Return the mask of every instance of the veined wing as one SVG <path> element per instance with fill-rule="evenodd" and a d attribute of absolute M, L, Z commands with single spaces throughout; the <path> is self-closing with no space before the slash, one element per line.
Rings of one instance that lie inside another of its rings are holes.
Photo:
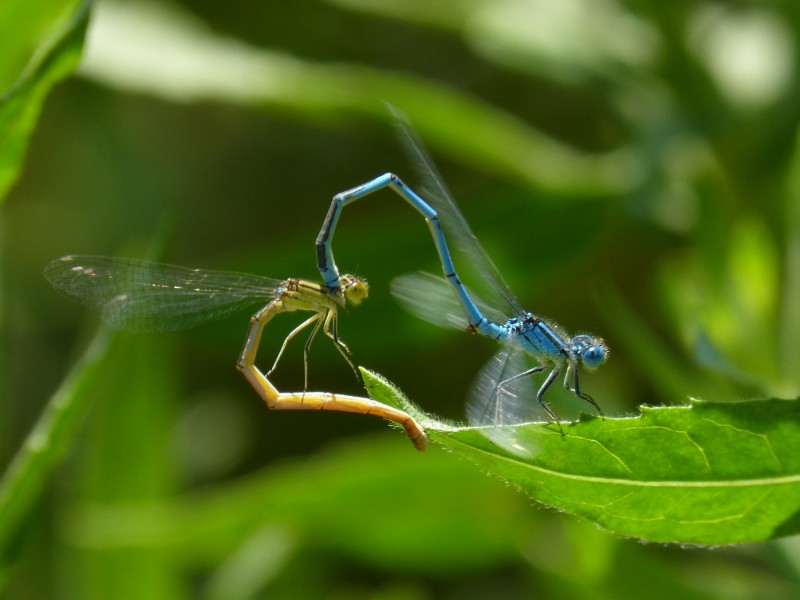
<path fill-rule="evenodd" d="M 494 355 L 479 372 L 471 389 L 466 408 L 468 420 L 473 426 L 497 426 L 514 425 L 536 420 L 539 405 L 536 399 L 536 391 L 530 376 L 516 379 L 501 386 L 501 383 L 527 370 L 529 366 L 526 354 L 523 350 L 506 346 Z"/>
<path fill-rule="evenodd" d="M 202 270 L 137 260 L 87 255 L 71 255 L 54 260 L 45 267 L 44 275 L 54 288 L 80 304 L 101 311 L 102 319 L 113 328 L 139 332 L 163 332 L 190 328 L 205 322 L 220 318 L 249 306 L 271 300 L 285 283 L 285 281 L 248 274 L 208 270 Z"/>
<path fill-rule="evenodd" d="M 438 212 L 449 243 L 461 253 L 484 280 L 485 284 L 481 289 L 490 295 L 490 300 L 498 307 L 507 308 L 509 313 L 516 316 L 525 311 L 474 234 L 442 179 L 429 155 L 405 116 L 395 108 L 390 106 L 391 111 L 396 120 L 402 140 L 412 158 L 416 164 L 422 181 L 421 189 L 423 198 Z"/>
<path fill-rule="evenodd" d="M 527 370 L 529 358 L 523 350 L 506 346 L 492 357 L 478 374 L 469 393 L 466 409 L 468 421 L 471 425 L 484 428 L 483 432 L 491 441 L 508 451 L 521 456 L 530 456 L 535 449 L 535 440 L 520 440 L 520 432 L 515 426 L 524 423 L 542 420 L 544 415 L 536 398 L 536 392 L 531 376 L 524 377 L 499 385 L 512 377 Z"/>
<path fill-rule="evenodd" d="M 439 326 L 456 328 L 462 330 L 467 329 L 468 323 L 463 311 L 449 284 L 443 277 L 424 272 L 401 275 L 391 281 L 391 292 L 404 308 L 412 314 L 424 320 Z M 507 322 L 507 317 L 494 308 L 488 306 L 470 292 L 476 304 L 485 316 L 501 324 Z"/>

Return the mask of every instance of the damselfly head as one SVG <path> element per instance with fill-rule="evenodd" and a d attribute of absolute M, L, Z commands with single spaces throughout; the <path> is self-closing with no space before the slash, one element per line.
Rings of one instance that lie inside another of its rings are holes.
<path fill-rule="evenodd" d="M 605 363 L 608 354 L 608 350 L 603 340 L 588 335 L 582 334 L 574 337 L 571 341 L 571 353 L 573 357 L 581 362 L 588 368 L 593 369 L 598 367 Z"/>
<path fill-rule="evenodd" d="M 365 280 L 353 275 L 344 274 L 339 277 L 339 283 L 343 294 L 346 301 L 356 306 L 368 297 L 368 284 Z"/>

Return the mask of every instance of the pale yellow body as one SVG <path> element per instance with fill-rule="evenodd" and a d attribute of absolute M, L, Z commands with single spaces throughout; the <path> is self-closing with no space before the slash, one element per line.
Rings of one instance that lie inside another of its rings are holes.
<path fill-rule="evenodd" d="M 347 302 L 357 304 L 367 296 L 367 286 L 365 282 L 351 275 L 343 275 L 340 279 L 340 288 L 336 290 L 311 282 L 299 279 L 289 279 L 277 298 L 265 306 L 252 317 L 247 339 L 237 364 L 238 368 L 271 410 L 329 410 L 378 416 L 396 422 L 403 426 L 415 447 L 422 452 L 427 446 L 427 437 L 423 430 L 411 416 L 400 410 L 367 398 L 326 392 L 306 391 L 299 393 L 280 393 L 267 378 L 275 368 L 289 340 L 306 327 L 313 325 L 313 329 L 306 346 L 306 355 L 311 342 L 321 327 L 326 336 L 330 338 L 358 376 L 358 372 L 347 347 L 337 336 L 337 308 L 346 306 Z M 316 313 L 292 331 L 284 342 L 270 371 L 265 375 L 254 365 L 264 327 L 277 314 L 293 311 L 308 311 Z M 307 364 L 305 364 L 306 382 L 307 384 Z"/>

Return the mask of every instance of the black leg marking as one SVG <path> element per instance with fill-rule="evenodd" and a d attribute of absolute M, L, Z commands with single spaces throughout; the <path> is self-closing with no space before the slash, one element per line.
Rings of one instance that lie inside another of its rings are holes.
<path fill-rule="evenodd" d="M 363 379 L 355 363 L 351 352 L 347 346 L 338 336 L 338 315 L 336 311 L 330 311 L 325 319 L 325 323 L 324 332 L 333 342 L 340 353 L 344 358 L 350 367 L 359 383 L 363 384 Z"/>
<path fill-rule="evenodd" d="M 571 366 L 568 367 L 564 382 L 565 388 L 593 406 L 594 406 L 600 416 L 604 419 L 604 415 L 602 409 L 590 395 L 585 393 L 580 390 L 579 379 L 579 368 Z M 570 370 L 572 370 L 573 378 L 573 383 L 570 387 Z"/>
<path fill-rule="evenodd" d="M 560 373 L 560 366 L 555 366 L 542 385 L 537 393 L 537 399 L 540 404 L 559 428 L 562 436 L 566 435 L 565 434 L 559 419 L 544 400 L 544 395 Z"/>
<path fill-rule="evenodd" d="M 317 334 L 322 324 L 322 319 L 318 319 L 315 324 L 308 338 L 304 347 L 304 394 L 307 390 L 308 386 L 307 384 L 308 378 L 308 357 L 310 350 L 310 348 L 314 338 Z"/>

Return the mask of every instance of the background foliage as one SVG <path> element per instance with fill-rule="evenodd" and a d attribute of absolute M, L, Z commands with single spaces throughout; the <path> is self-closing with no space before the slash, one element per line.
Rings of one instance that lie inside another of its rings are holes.
<path fill-rule="evenodd" d="M 249 314 L 180 335 L 95 337 L 97 319 L 58 297 L 40 276 L 43 265 L 56 256 L 77 252 L 156 258 L 190 266 L 252 271 L 274 277 L 315 276 L 313 243 L 332 195 L 390 169 L 414 179 L 389 126 L 384 100 L 408 112 L 481 240 L 525 305 L 570 329 L 602 333 L 613 350 L 610 363 L 583 382 L 610 415 L 633 415 L 639 406 L 684 403 L 689 396 L 718 401 L 799 395 L 800 156 L 797 143 L 800 10 L 796 2 L 481 1 L 379 3 L 356 0 L 277 2 L 108 2 L 93 8 L 85 57 L 77 74 L 54 89 L 34 124 L 48 88 L 71 68 L 82 40 L 82 5 L 74 1 L 18 1 L 0 7 L 2 107 L 0 114 L 0 185 L 9 186 L 26 163 L 3 208 L 0 383 L 0 453 L 8 465 L 41 414 L 71 416 L 59 431 L 26 447 L 35 467 L 20 473 L 16 505 L 0 516 L 1 584 L 10 597 L 86 598 L 427 597 L 630 597 L 781 598 L 797 594 L 800 553 L 796 538 L 718 550 L 655 546 L 615 537 L 573 517 L 535 508 L 526 497 L 436 447 L 419 456 L 400 434 L 365 416 L 267 413 L 234 368 Z M 387 192 L 345 211 L 336 241 L 337 263 L 370 279 L 372 298 L 342 320 L 343 335 L 361 363 L 388 377 L 429 412 L 460 420 L 466 389 L 493 349 L 491 342 L 430 327 L 401 312 L 388 295 L 390 278 L 415 269 L 437 270 L 428 233 L 416 215 Z M 316 344 L 312 356 L 311 387 L 358 393 L 350 372 L 329 344 Z M 275 381 L 284 390 L 302 385 L 301 349 L 294 346 Z M 292 321 L 270 326 L 262 356 L 270 356 Z M 571 417 L 580 407 L 554 394 L 559 414 Z"/>

